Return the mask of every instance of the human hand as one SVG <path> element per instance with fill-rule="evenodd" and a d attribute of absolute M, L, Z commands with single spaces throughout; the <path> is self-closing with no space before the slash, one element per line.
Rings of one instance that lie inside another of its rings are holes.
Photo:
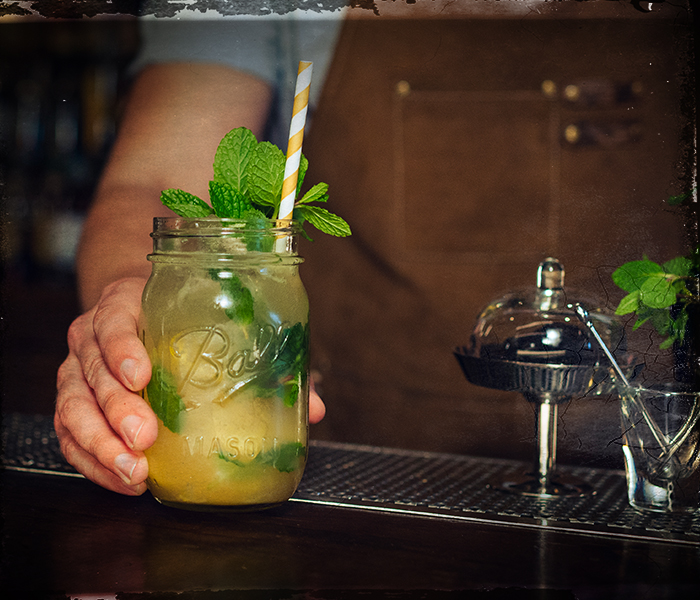
<path fill-rule="evenodd" d="M 148 404 L 136 393 L 144 388 L 150 379 L 151 367 L 146 351 L 138 337 L 138 319 L 145 278 L 131 278 L 120 280 L 106 287 L 95 307 L 75 320 L 68 332 L 69 355 L 58 371 L 56 408 L 54 422 L 64 456 L 80 472 L 94 482 L 110 490 L 129 495 L 139 495 L 146 490 L 145 480 L 148 474 L 148 466 L 143 451 L 152 445 L 157 436 L 157 419 Z M 325 406 L 315 390 L 312 379 L 309 402 L 309 420 L 313 425 L 325 416 Z"/>
<path fill-rule="evenodd" d="M 68 334 L 69 355 L 58 370 L 57 393 L 54 423 L 62 451 L 68 462 L 89 479 L 106 488 L 123 494 L 138 495 L 146 490 L 145 480 L 148 473 L 147 460 L 142 452 L 155 441 L 157 434 L 157 418 L 148 404 L 136 393 L 144 388 L 150 379 L 151 367 L 147 353 L 138 337 L 138 320 L 142 294 L 146 279 L 129 277 L 106 286 L 96 306 L 72 322 Z"/>
<path fill-rule="evenodd" d="M 312 376 L 310 378 L 309 407 L 309 423 L 314 424 L 319 422 L 325 417 L 325 405 L 315 389 L 315 384 Z"/>

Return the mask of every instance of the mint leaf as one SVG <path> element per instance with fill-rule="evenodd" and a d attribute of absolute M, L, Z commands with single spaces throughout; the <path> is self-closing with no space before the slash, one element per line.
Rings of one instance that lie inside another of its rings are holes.
<path fill-rule="evenodd" d="M 670 329 L 672 333 L 680 342 L 684 341 L 686 332 L 688 328 L 689 316 L 686 305 L 681 310 L 679 315 L 675 318 L 677 319 L 671 321 Z"/>
<path fill-rule="evenodd" d="M 225 182 L 210 181 L 209 186 L 210 200 L 216 216 L 223 218 L 231 218 L 238 219 L 242 218 L 244 213 L 252 209 L 252 205 L 244 195 L 230 184 Z"/>
<path fill-rule="evenodd" d="M 251 252 L 270 252 L 274 249 L 275 240 L 273 236 L 267 231 L 273 227 L 273 222 L 267 218 L 265 214 L 253 208 L 244 212 L 240 217 L 247 221 L 244 236 L 247 250 Z"/>
<path fill-rule="evenodd" d="M 679 195 L 670 196 L 667 200 L 667 203 L 672 206 L 683 204 L 686 200 L 691 198 L 696 190 L 697 190 L 697 186 L 696 186 L 690 190 Z"/>
<path fill-rule="evenodd" d="M 254 306 L 253 297 L 249 289 L 245 287 L 237 276 L 231 274 L 231 277 L 224 279 L 220 279 L 221 289 L 227 296 L 231 302 L 231 306 L 225 309 L 225 314 L 234 322 L 241 325 L 248 325 L 252 323 L 254 318 Z"/>
<path fill-rule="evenodd" d="M 662 267 L 665 272 L 671 274 L 681 277 L 686 277 L 690 276 L 693 263 L 691 259 L 684 257 L 677 257 L 663 264 Z"/>
<path fill-rule="evenodd" d="M 298 204 L 307 204 L 311 202 L 326 202 L 328 199 L 328 184 L 324 183 L 319 183 L 312 187 L 302 198 L 298 200 Z"/>
<path fill-rule="evenodd" d="M 253 153 L 249 166 L 250 171 L 248 177 L 248 189 L 251 201 L 262 206 L 269 206 L 276 209 L 280 205 L 282 187 L 284 178 L 285 162 L 284 153 L 276 146 L 268 142 L 260 142 Z"/>
<path fill-rule="evenodd" d="M 212 279 L 219 282 L 222 292 L 228 301 L 229 306 L 224 309 L 228 318 L 241 325 L 248 325 L 253 322 L 254 314 L 254 304 L 253 297 L 249 289 L 245 287 L 239 277 L 229 270 L 224 270 L 210 269 L 209 273 Z"/>
<path fill-rule="evenodd" d="M 271 368 L 277 376 L 282 377 L 286 375 L 293 375 L 301 369 L 305 368 L 307 361 L 307 353 L 309 333 L 308 323 L 305 327 L 299 322 L 293 326 L 284 330 L 280 347 L 273 360 Z"/>
<path fill-rule="evenodd" d="M 262 459 L 264 463 L 269 464 L 281 472 L 292 472 L 299 468 L 303 459 L 306 455 L 306 449 L 300 442 L 290 442 L 282 445 L 264 454 Z"/>
<path fill-rule="evenodd" d="M 678 205 L 682 204 L 689 195 L 688 193 L 682 193 L 684 194 L 670 196 L 667 200 L 667 203 L 672 206 Z"/>
<path fill-rule="evenodd" d="M 303 238 L 313 243 L 313 240 L 304 229 L 304 225 L 305 221 L 304 217 L 300 214 L 299 215 L 298 207 L 295 207 L 293 214 L 293 219 L 297 221 L 300 227 L 300 233 Z"/>
<path fill-rule="evenodd" d="M 614 271 L 612 275 L 612 279 L 616 285 L 625 291 L 629 292 L 633 292 L 640 289 L 645 280 L 651 275 L 656 275 L 663 274 L 663 270 L 660 265 L 652 261 L 646 259 L 644 260 L 627 262 Z"/>
<path fill-rule="evenodd" d="M 253 460 L 246 462 L 235 459 L 222 452 L 219 452 L 219 457 L 227 462 L 234 464 L 239 467 L 250 468 L 272 467 L 281 472 L 292 472 L 300 468 L 302 462 L 306 455 L 306 447 L 302 444 L 298 442 L 288 442 L 270 450 L 257 454 Z"/>
<path fill-rule="evenodd" d="M 664 336 L 668 331 L 671 319 L 669 311 L 666 309 L 651 308 L 645 305 L 640 305 L 636 311 L 637 319 L 633 326 L 633 330 L 636 330 L 649 320 L 653 327 Z"/>
<path fill-rule="evenodd" d="M 327 234 L 339 237 L 344 237 L 352 235 L 349 225 L 340 217 L 323 208 L 319 207 L 303 204 L 297 206 L 296 209 L 301 217 L 323 232 Z"/>
<path fill-rule="evenodd" d="M 194 195 L 179 189 L 169 189 L 161 192 L 161 203 L 180 216 L 187 218 L 204 218 L 213 214 L 212 208 L 204 201 Z"/>
<path fill-rule="evenodd" d="M 283 383 L 281 387 L 278 391 L 278 396 L 280 396 L 285 406 L 292 407 L 297 403 L 300 387 L 299 382 L 293 379 Z"/>
<path fill-rule="evenodd" d="M 637 290 L 630 293 L 621 300 L 616 309 L 615 312 L 616 315 L 623 315 L 631 313 L 636 311 L 639 306 L 640 292 L 641 291 Z"/>
<path fill-rule="evenodd" d="M 661 274 L 647 276 L 640 286 L 640 302 L 652 308 L 665 308 L 671 306 L 676 302 L 676 292 L 672 282 L 663 273 Z"/>
<path fill-rule="evenodd" d="M 308 324 L 304 326 L 297 322 L 294 326 L 284 329 L 281 334 L 279 347 L 266 356 L 267 363 L 260 371 L 254 382 L 261 396 L 266 397 L 277 395 L 283 402 L 285 406 L 292 407 L 297 401 L 300 387 L 306 382 L 308 365 L 308 349 L 309 329 Z"/>
<path fill-rule="evenodd" d="M 253 133 L 248 129 L 241 127 L 232 130 L 224 136 L 217 149 L 213 165 L 214 175 L 214 181 L 228 183 L 243 194 L 247 194 L 247 168 L 253 153 L 258 143 Z"/>
<path fill-rule="evenodd" d="M 152 376 L 146 388 L 147 399 L 153 410 L 158 417 L 168 429 L 175 433 L 179 433 L 181 426 L 180 414 L 184 411 L 185 407 L 180 396 L 177 392 L 177 387 L 174 376 L 166 370 L 162 366 L 154 365 L 152 369 Z"/>
<path fill-rule="evenodd" d="M 668 349 L 672 347 L 676 340 L 675 336 L 670 336 L 660 343 L 659 348 L 663 350 Z"/>
<path fill-rule="evenodd" d="M 673 319 L 672 319 L 669 311 L 665 309 L 647 309 L 646 314 L 650 315 L 650 319 L 653 326 L 661 335 L 667 335 L 671 332 L 673 323 Z"/>

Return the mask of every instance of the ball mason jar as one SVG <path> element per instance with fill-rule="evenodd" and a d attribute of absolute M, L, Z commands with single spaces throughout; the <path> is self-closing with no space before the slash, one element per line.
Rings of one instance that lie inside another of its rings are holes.
<path fill-rule="evenodd" d="M 302 260 L 297 253 L 298 229 L 294 223 L 281 227 L 267 220 L 259 230 L 240 220 L 215 218 L 193 219 L 171 217 L 154 219 L 152 265 L 152 274 L 144 289 L 139 325 L 141 337 L 152 363 L 152 377 L 143 394 L 159 418 L 157 442 L 145 452 L 149 463 L 148 488 L 159 503 L 194 510 L 253 510 L 275 506 L 289 499 L 300 482 L 306 462 L 308 435 L 308 298 L 298 272 Z"/>

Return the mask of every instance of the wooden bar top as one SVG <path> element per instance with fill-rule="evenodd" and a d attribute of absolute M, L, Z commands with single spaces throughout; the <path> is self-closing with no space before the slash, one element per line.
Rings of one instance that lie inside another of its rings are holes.
<path fill-rule="evenodd" d="M 280 597 L 319 598 L 346 598 L 364 589 L 372 597 L 425 597 L 424 590 L 442 590 L 443 594 L 464 598 L 697 598 L 700 587 L 700 544 L 603 535 L 509 524 L 337 506 L 296 499 L 269 511 L 233 514 L 188 512 L 159 505 L 149 494 L 129 498 L 105 490 L 82 478 L 6 470 L 2 476 L 3 534 L 2 589 L 15 592 L 49 592 L 55 594 L 101 594 L 110 597 L 164 597 L 159 593 L 189 591 L 207 599 L 212 592 L 237 590 L 272 598 L 271 590 L 296 591 Z"/>

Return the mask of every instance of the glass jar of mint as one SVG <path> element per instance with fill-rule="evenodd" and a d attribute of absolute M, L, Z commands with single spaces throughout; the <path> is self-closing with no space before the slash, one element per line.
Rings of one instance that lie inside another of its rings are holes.
<path fill-rule="evenodd" d="M 308 433 L 308 298 L 298 272 L 302 260 L 297 253 L 298 228 L 291 222 L 281 226 L 271 220 L 248 221 L 213 217 L 195 218 L 154 218 L 152 274 L 144 290 L 140 323 L 141 336 L 152 363 L 152 377 L 143 394 L 160 420 L 157 441 L 145 452 L 149 463 L 148 488 L 158 501 L 169 506 L 197 510 L 250 510 L 270 507 L 288 501 L 300 482 L 306 461 Z"/>

